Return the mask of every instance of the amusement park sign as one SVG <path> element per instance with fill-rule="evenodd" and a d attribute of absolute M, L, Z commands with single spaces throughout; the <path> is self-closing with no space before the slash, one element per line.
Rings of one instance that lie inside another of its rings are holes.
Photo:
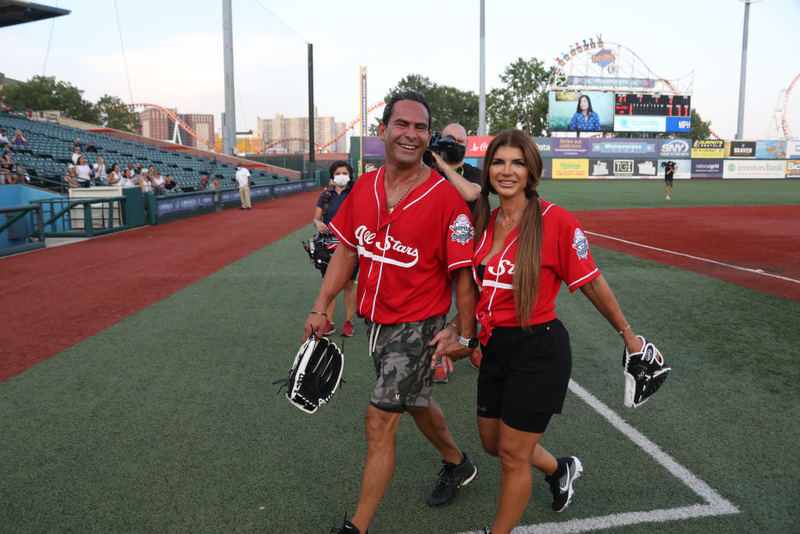
<path fill-rule="evenodd" d="M 615 56 L 614 52 L 608 49 L 603 49 L 591 56 L 591 61 L 593 64 L 597 64 L 604 68 L 608 66 L 611 63 L 615 62 Z"/>

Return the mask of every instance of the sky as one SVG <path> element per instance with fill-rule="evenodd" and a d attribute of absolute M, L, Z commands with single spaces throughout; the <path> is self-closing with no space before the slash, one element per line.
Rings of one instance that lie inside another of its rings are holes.
<path fill-rule="evenodd" d="M 381 100 L 407 74 L 420 74 L 439 84 L 479 93 L 480 0 L 408 0 L 398 3 L 357 0 L 322 1 L 232 0 L 237 131 L 257 130 L 257 118 L 308 116 L 308 42 L 314 45 L 314 99 L 319 115 L 349 123 L 359 115 L 359 66 L 367 67 L 367 99 L 370 105 Z M 95 101 L 105 94 L 116 95 L 127 103 L 154 103 L 186 113 L 212 113 L 217 129 L 224 103 L 222 0 L 36 0 L 43 4 L 70 10 L 71 15 L 0 29 L 4 50 L 0 71 L 10 78 L 25 81 L 36 75 L 54 76 L 85 91 L 84 98 Z M 693 72 L 692 106 L 721 138 L 732 139 L 736 135 L 745 4 L 739 0 L 675 0 L 668 2 L 645 0 L 486 0 L 486 92 L 502 85 L 499 77 L 506 67 L 518 59 L 539 58 L 548 69 L 571 44 L 601 34 L 605 42 L 618 43 L 633 51 L 657 76 L 672 80 Z M 800 73 L 793 36 L 800 25 L 800 0 L 764 0 L 750 5 L 744 139 L 766 139 L 782 93 Z M 798 86 L 788 102 L 788 120 L 796 138 L 800 137 L 800 90 Z"/>

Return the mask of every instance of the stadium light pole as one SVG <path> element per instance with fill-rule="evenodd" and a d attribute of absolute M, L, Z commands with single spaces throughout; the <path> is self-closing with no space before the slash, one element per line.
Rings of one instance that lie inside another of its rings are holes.
<path fill-rule="evenodd" d="M 225 111 L 223 115 L 222 136 L 222 153 L 228 155 L 233 155 L 236 144 L 236 132 L 235 109 L 233 52 L 232 21 L 231 0 L 222 0 L 223 8 L 223 44 L 224 66 L 224 79 Z M 230 140 L 233 135 L 233 141 Z"/>
<path fill-rule="evenodd" d="M 479 119 L 478 136 L 486 136 L 486 106 L 485 83 L 485 0 L 480 0 L 480 48 L 479 53 L 480 57 L 479 66 Z"/>
<path fill-rule="evenodd" d="M 310 178 L 316 179 L 315 145 L 314 126 L 315 126 L 314 107 L 313 78 L 313 44 L 308 43 L 308 89 L 309 111 L 309 165 L 308 169 Z"/>
<path fill-rule="evenodd" d="M 738 117 L 736 139 L 740 141 L 743 137 L 744 112 L 745 104 L 746 68 L 747 58 L 749 19 L 749 12 L 750 4 L 761 0 L 741 0 L 745 3 L 744 21 L 742 45 L 742 53 L 740 79 Z"/>

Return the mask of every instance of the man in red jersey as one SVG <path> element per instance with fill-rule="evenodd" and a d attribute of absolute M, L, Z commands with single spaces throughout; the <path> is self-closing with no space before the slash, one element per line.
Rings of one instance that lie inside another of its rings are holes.
<path fill-rule="evenodd" d="M 385 107 L 379 134 L 385 145 L 386 165 L 361 177 L 329 226 L 341 242 L 330 262 L 321 290 L 305 325 L 305 339 L 312 333 L 321 336 L 327 323 L 325 308 L 345 285 L 357 261 L 359 265 L 357 314 L 366 319 L 377 381 L 366 414 L 367 455 L 358 506 L 352 522 L 346 520 L 339 533 L 365 533 L 390 482 L 395 468 L 395 436 L 402 412 L 410 413 L 419 429 L 444 457 L 439 483 L 427 499 L 429 506 L 438 507 L 452 504 L 460 487 L 474 480 L 478 470 L 456 444 L 448 428 L 442 410 L 431 397 L 433 372 L 430 361 L 436 347 L 434 337 L 444 328 L 451 303 L 451 280 L 456 280 L 456 301 L 459 313 L 451 326 L 459 332 L 459 341 L 447 350 L 467 357 L 476 345 L 474 316 L 476 293 L 471 271 L 474 232 L 469 210 L 455 187 L 421 161 L 430 139 L 430 109 L 424 97 L 410 90 L 396 94 Z"/>

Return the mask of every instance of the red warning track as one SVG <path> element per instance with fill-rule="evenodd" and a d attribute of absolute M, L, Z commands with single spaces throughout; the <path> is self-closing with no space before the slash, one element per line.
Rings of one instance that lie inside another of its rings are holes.
<path fill-rule="evenodd" d="M 117 322 L 308 224 L 319 192 L 313 192 L 256 204 L 251 211 L 233 209 L 157 226 L 151 226 L 68 245 L 50 248 L 1 260 L 0 300 L 7 312 L 0 324 L 0 382 L 11 377 Z"/>
<path fill-rule="evenodd" d="M 800 206 L 740 206 L 733 207 L 677 208 L 587 211 L 574 212 L 587 233 L 591 244 L 691 271 L 800 302 Z"/>

